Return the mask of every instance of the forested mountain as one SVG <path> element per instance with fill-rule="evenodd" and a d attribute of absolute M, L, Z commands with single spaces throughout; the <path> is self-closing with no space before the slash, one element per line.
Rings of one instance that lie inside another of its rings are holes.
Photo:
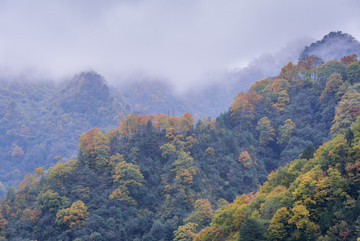
<path fill-rule="evenodd" d="M 129 81 L 125 83 L 118 88 L 119 92 L 123 93 L 123 94 L 127 101 L 133 107 L 131 112 L 134 114 L 146 114 L 165 113 L 169 115 L 174 115 L 178 116 L 188 111 L 192 112 L 191 110 L 191 106 L 188 106 L 181 97 L 174 94 L 172 87 L 164 82 L 143 78 L 145 77 L 141 77 L 135 81 Z"/>
<path fill-rule="evenodd" d="M 238 93 L 231 104 L 228 111 L 216 118 L 202 118 L 195 122 L 192 115 L 186 112 L 181 118 L 164 114 L 142 115 L 130 114 L 123 118 L 117 127 L 105 132 L 95 128 L 80 136 L 77 159 L 63 160 L 47 170 L 40 166 L 21 182 L 18 189 L 10 188 L 0 206 L 0 235 L 10 240 L 192 240 L 247 240 L 247 230 L 257 230 L 259 240 L 267 238 L 274 240 L 311 240 L 317 238 L 329 240 L 336 236 L 354 240 L 357 236 L 355 223 L 358 213 L 357 160 L 358 124 L 348 129 L 360 113 L 360 64 L 355 55 L 325 62 L 315 56 L 305 56 L 296 65 L 291 62 L 284 66 L 276 77 L 262 79 L 252 84 L 249 90 Z M 64 92 L 75 98 L 55 102 L 65 110 L 67 106 L 75 106 L 79 113 L 87 113 L 89 117 L 103 106 L 89 110 L 78 101 L 73 93 L 92 93 L 79 77 Z M 96 90 L 100 92 L 101 102 L 115 105 L 101 82 L 95 81 Z M 236 197 L 256 190 L 269 173 L 269 178 L 258 192 Z M 297 158 L 299 159 L 279 169 L 276 174 L 270 172 Z M 104 109 L 115 116 L 114 109 Z M 312 159 L 313 151 L 319 146 L 318 150 Z"/>
<path fill-rule="evenodd" d="M 0 134 L 1 138 L 0 153 L 0 165 L 4 168 L 0 168 L 0 196 L 4 195 L 6 189 L 10 186 L 17 186 L 24 174 L 30 172 L 38 166 L 42 166 L 46 169 L 60 160 L 64 161 L 77 156 L 77 142 L 80 134 L 96 127 L 105 132 L 112 128 L 116 127 L 118 122 L 128 114 L 148 114 L 165 113 L 169 115 L 181 116 L 186 112 L 191 113 L 196 121 L 204 117 L 215 117 L 227 110 L 237 92 L 248 88 L 253 80 L 263 78 L 267 71 L 263 70 L 272 66 L 278 60 L 273 57 L 257 60 L 244 69 L 219 76 L 221 80 L 206 84 L 202 88 L 193 90 L 180 94 L 173 91 L 172 87 L 162 82 L 140 76 L 133 82 L 113 87 L 101 76 L 94 72 L 84 72 L 77 75 L 72 79 L 61 83 L 53 83 L 46 81 L 38 81 L 24 80 L 26 76 L 21 76 L 15 79 L 11 78 L 0 78 Z M 343 56 L 352 54 L 359 44 L 352 36 L 336 32 L 325 36 L 323 40 L 313 44 L 304 50 L 302 57 L 303 63 L 312 61 L 314 65 L 322 65 L 321 61 L 315 58 L 306 60 L 304 56 L 315 51 L 328 48 L 329 43 L 337 48 L 336 56 L 339 61 Z M 315 145 L 322 142 L 326 135 L 322 133 L 310 141 Z M 287 151 L 291 157 L 292 150 L 287 148 L 280 158 L 283 163 Z M 308 138 L 297 148 L 301 149 L 312 138 Z M 299 127 L 304 128 L 308 124 L 300 122 Z M 294 99 L 290 99 L 291 104 L 297 105 Z M 314 114 L 317 110 L 313 107 L 309 107 Z M 321 132 L 328 127 L 320 127 Z M 302 66 L 306 68 L 314 68 L 307 66 Z M 328 113 L 331 117 L 334 113 Z M 295 97 L 301 99 L 304 97 Z"/>
<path fill-rule="evenodd" d="M 320 146 L 316 152 L 312 149 L 307 148 L 297 159 L 273 172 L 268 176 L 268 180 L 260 187 L 259 192 L 240 195 L 230 204 L 218 208 L 212 216 L 210 225 L 195 235 L 198 222 L 191 220 L 187 220 L 186 224 L 178 229 L 178 237 L 197 240 L 314 240 L 359 240 L 360 234 L 360 207 L 359 184 L 360 166 L 359 157 L 360 117 L 349 129 L 335 133 L 331 140 Z"/>
<path fill-rule="evenodd" d="M 348 34 L 339 31 L 335 32 L 331 32 L 323 37 L 323 39 L 311 44 L 310 46 L 306 46 L 300 55 L 300 59 L 306 57 L 304 56 L 309 56 L 314 55 L 320 58 L 324 61 L 336 59 L 340 59 L 343 56 L 348 56 L 354 54 L 360 55 L 360 43 L 352 36 Z"/>
<path fill-rule="evenodd" d="M 138 81 L 129 81 L 119 87 L 119 91 L 127 98 L 133 107 L 132 113 L 139 114 L 143 114 L 166 113 L 170 114 L 181 115 L 185 112 L 190 112 L 196 120 L 206 116 L 216 117 L 226 110 L 233 100 L 233 98 L 238 92 L 249 88 L 253 81 L 259 79 L 270 76 L 276 76 L 277 71 L 285 64 L 290 61 L 304 60 L 305 58 L 313 55 L 319 58 L 324 62 L 335 59 L 339 60 L 344 56 L 349 56 L 355 53 L 360 57 L 360 43 L 351 35 L 339 31 L 329 33 L 320 40 L 313 43 L 308 46 L 304 46 L 305 41 L 300 43 L 301 47 L 296 44 L 289 46 L 290 49 L 286 49 L 274 56 L 269 54 L 262 56 L 252 61 L 245 67 L 236 69 L 212 78 L 217 79 L 217 81 L 210 81 L 197 89 L 193 89 L 182 93 L 175 93 L 171 86 L 167 85 L 165 81 L 155 80 L 140 76 Z"/>
<path fill-rule="evenodd" d="M 77 155 L 77 142 L 80 135 L 96 126 L 103 130 L 107 130 L 115 126 L 118 121 L 130 111 L 123 98 L 120 94 L 109 86 L 101 76 L 93 72 L 88 72 L 77 75 L 69 82 L 57 85 L 46 82 L 34 82 L 18 80 L 0 81 L 0 101 L 1 105 L 0 130 L 1 142 L 0 151 L 0 181 L 7 187 L 18 183 L 26 172 L 31 172 L 35 167 L 40 165 L 48 168 L 59 160 L 66 160 Z"/>

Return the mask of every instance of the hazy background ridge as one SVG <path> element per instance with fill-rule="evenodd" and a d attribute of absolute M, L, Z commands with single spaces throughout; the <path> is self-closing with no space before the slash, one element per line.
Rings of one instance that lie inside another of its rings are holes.
<path fill-rule="evenodd" d="M 195 1 L 186 0 L 173 2 L 163 0 L 155 1 L 134 1 L 18 1 L 0 1 L 0 70 L 2 75 L 9 75 L 22 72 L 30 73 L 37 77 L 56 79 L 68 78 L 78 72 L 92 69 L 103 75 L 111 83 L 128 80 L 130 76 L 139 72 L 157 79 L 164 79 L 174 85 L 179 92 L 185 90 L 196 84 L 208 83 L 214 75 L 230 68 L 247 66 L 255 56 L 261 60 L 264 53 L 274 55 L 291 41 L 295 42 L 308 36 L 318 39 L 329 32 L 339 30 L 350 33 L 359 39 L 360 19 L 359 13 L 360 1 L 356 0 L 334 1 L 264 1 L 257 0 L 245 3 L 238 1 L 199 0 Z"/>

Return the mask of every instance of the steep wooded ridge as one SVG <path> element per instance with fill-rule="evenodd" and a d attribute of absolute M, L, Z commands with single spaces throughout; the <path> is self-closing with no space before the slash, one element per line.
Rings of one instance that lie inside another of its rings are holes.
<path fill-rule="evenodd" d="M 360 117 L 356 122 L 347 131 L 338 133 L 329 141 L 320 146 L 315 153 L 308 149 L 297 159 L 273 172 L 268 176 L 268 180 L 261 186 L 258 192 L 246 194 L 236 198 L 233 202 L 218 209 L 212 217 L 210 225 L 195 235 L 197 222 L 188 221 L 184 226 L 180 226 L 178 230 L 178 237 L 194 238 L 194 240 L 360 240 L 360 198 L 359 194 L 360 174 L 360 145 Z"/>
<path fill-rule="evenodd" d="M 360 130 L 360 121 L 350 127 L 360 114 L 360 65 L 356 54 L 325 62 L 315 56 L 305 55 L 295 64 L 290 62 L 282 68 L 278 76 L 260 80 L 252 84 L 249 90 L 238 93 L 228 111 L 216 118 L 202 118 L 195 123 L 192 115 L 187 113 L 179 117 L 163 114 L 141 115 L 131 114 L 121 119 L 117 127 L 105 132 L 95 128 L 80 136 L 77 158 L 59 163 L 45 171 L 43 167 L 36 168 L 33 175 L 27 174 L 17 189 L 10 187 L 0 205 L 0 236 L 10 240 L 235 240 L 333 240 L 337 238 L 345 240 L 356 240 L 357 234 L 356 220 L 359 214 L 358 187 L 359 164 L 357 158 Z M 92 102 L 91 88 L 84 84 L 81 75 L 64 92 L 69 98 L 53 100 L 66 112 L 68 106 L 76 108 L 79 116 L 84 113 L 93 117 L 95 122 L 99 111 L 112 113 L 113 118 L 117 115 L 115 103 L 122 103 L 109 97 L 110 90 L 95 78 L 93 85 L 99 93 L 104 104 L 90 109 L 81 102 L 83 94 Z M 22 150 L 14 146 L 14 155 L 20 155 Z M 258 185 L 265 182 L 257 193 Z M 314 156 L 314 148 L 320 146 Z M 277 169 L 276 173 L 268 173 Z"/>
<path fill-rule="evenodd" d="M 360 43 L 352 36 L 348 34 L 339 31 L 335 32 L 331 32 L 323 37 L 323 39 L 311 44 L 310 46 L 306 46 L 302 53 L 300 54 L 300 58 L 307 56 L 315 55 L 320 58 L 324 61 L 335 59 L 339 59 L 339 57 L 344 56 L 348 56 L 354 54 L 360 55 Z"/>
<path fill-rule="evenodd" d="M 35 167 L 42 166 L 46 169 L 53 165 L 60 160 L 64 161 L 77 156 L 77 140 L 82 133 L 96 127 L 105 132 L 115 127 L 120 120 L 128 114 L 148 114 L 163 113 L 178 116 L 186 112 L 191 113 L 196 121 L 204 116 L 215 117 L 224 112 L 228 108 L 237 92 L 249 87 L 252 81 L 265 77 L 262 71 L 263 64 L 250 66 L 242 71 L 230 73 L 220 81 L 180 95 L 174 94 L 170 86 L 163 82 L 152 80 L 143 76 L 138 76 L 130 83 L 115 87 L 110 86 L 102 76 L 94 72 L 84 72 L 77 75 L 72 79 L 64 83 L 52 84 L 46 81 L 34 81 L 26 80 L 26 75 L 11 79 L 0 78 L 0 167 L 0 196 L 4 195 L 8 186 L 17 186 L 25 173 L 32 172 Z M 342 56 L 353 54 L 359 44 L 354 38 L 349 35 L 338 32 L 332 32 L 319 41 L 306 48 L 301 56 L 307 56 L 309 49 L 313 52 L 320 48 L 324 55 L 327 48 L 339 61 Z M 331 49 L 337 47 L 337 52 Z M 276 58 L 268 61 L 274 62 Z"/>
<path fill-rule="evenodd" d="M 37 166 L 43 166 L 47 168 L 54 164 L 59 160 L 66 160 L 77 155 L 77 141 L 81 134 L 96 126 L 104 131 L 116 126 L 117 122 L 128 113 L 129 109 L 121 95 L 116 91 L 108 86 L 105 80 L 99 75 L 94 72 L 87 72 L 75 76 L 70 82 L 58 86 L 44 82 L 37 83 L 19 80 L 9 81 L 0 81 L 0 135 L 1 139 L 0 152 L 0 181 L 7 187 L 18 183 L 25 173 L 30 172 Z"/>

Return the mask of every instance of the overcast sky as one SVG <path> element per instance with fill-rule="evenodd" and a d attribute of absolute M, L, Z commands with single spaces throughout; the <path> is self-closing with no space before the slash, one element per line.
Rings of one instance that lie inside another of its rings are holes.
<path fill-rule="evenodd" d="M 235 65 L 245 65 L 253 59 L 265 53 L 273 54 L 284 48 L 290 42 L 306 38 L 321 39 L 327 32 L 340 30 L 360 39 L 360 0 L 229 0 L 125 0 L 121 1 L 59 0 L 28 1 L 0 0 L 0 66 L 3 73 L 19 73 L 25 70 L 33 70 L 37 73 L 56 78 L 71 76 L 80 71 L 91 69 L 103 75 L 108 81 L 113 82 L 126 75 L 140 71 L 151 76 L 164 78 L 174 83 L 188 87 L 207 74 L 223 70 Z"/>

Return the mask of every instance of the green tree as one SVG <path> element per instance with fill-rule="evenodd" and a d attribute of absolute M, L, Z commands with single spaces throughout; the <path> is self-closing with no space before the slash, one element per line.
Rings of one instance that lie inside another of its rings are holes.
<path fill-rule="evenodd" d="M 268 117 L 264 117 L 260 119 L 257 124 L 256 129 L 260 133 L 259 138 L 260 143 L 262 146 L 266 146 L 269 142 L 274 141 L 275 133 L 275 131 L 271 125 L 271 122 Z"/>
<path fill-rule="evenodd" d="M 319 89 L 322 90 L 325 88 L 326 83 L 331 75 L 335 73 L 340 74 L 344 80 L 345 76 L 345 68 L 344 64 L 341 63 L 336 60 L 329 60 L 321 66 L 320 67 L 319 72 L 319 76 L 318 81 Z"/>
<path fill-rule="evenodd" d="M 195 202 L 194 211 L 191 212 L 189 216 L 183 221 L 187 222 L 196 223 L 201 228 L 202 228 L 209 224 L 214 214 L 213 209 L 212 211 L 211 205 L 208 199 L 200 199 Z"/>
<path fill-rule="evenodd" d="M 240 228 L 240 232 L 239 236 L 238 241 L 261 241 L 266 240 L 265 233 L 266 233 L 266 229 L 262 223 L 257 219 L 251 218 L 245 220 L 242 224 Z"/>
<path fill-rule="evenodd" d="M 279 134 L 277 139 L 277 143 L 279 144 L 283 144 L 288 142 L 291 137 L 291 136 L 296 125 L 291 119 L 287 119 L 285 122 L 285 124 L 279 127 Z"/>
<path fill-rule="evenodd" d="M 69 200 L 67 197 L 63 196 L 61 196 L 56 192 L 50 189 L 49 189 L 44 192 L 42 192 L 38 195 L 37 199 L 38 203 L 44 212 L 45 211 L 49 212 L 51 213 L 56 212 L 60 209 L 65 207 L 69 205 Z"/>
<path fill-rule="evenodd" d="M 307 145 L 306 147 L 300 156 L 301 159 L 306 159 L 308 160 L 314 157 L 315 149 L 311 144 Z"/>
<path fill-rule="evenodd" d="M 54 165 L 55 166 L 49 168 L 48 173 L 45 179 L 49 182 L 48 183 L 55 187 L 60 189 L 64 189 L 64 184 L 65 180 L 69 177 L 74 170 L 77 163 L 77 161 L 73 159 L 70 160 L 66 162 L 60 162 L 60 161 Z"/>
<path fill-rule="evenodd" d="M 348 81 L 352 84 L 354 84 L 360 82 L 360 65 L 359 61 L 354 61 L 352 62 L 346 66 L 346 71 L 345 69 L 346 75 L 347 81 Z"/>

